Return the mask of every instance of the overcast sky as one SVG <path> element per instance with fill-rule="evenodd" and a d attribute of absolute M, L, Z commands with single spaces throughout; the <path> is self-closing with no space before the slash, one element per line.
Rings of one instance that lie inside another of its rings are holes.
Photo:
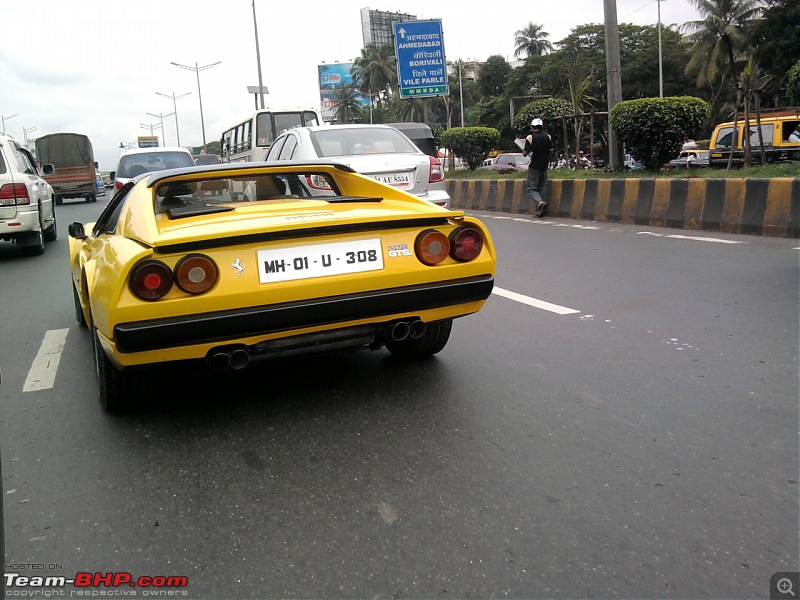
<path fill-rule="evenodd" d="M 176 101 L 181 145 L 202 145 L 202 135 L 196 72 L 170 65 L 174 62 L 194 67 L 220 63 L 199 73 L 207 142 L 218 139 L 223 130 L 245 119 L 254 109 L 254 99 L 246 87 L 258 85 L 252 0 L 124 0 L 0 0 L 3 35 L 0 45 L 0 113 L 4 118 L 5 131 L 19 140 L 57 132 L 85 133 L 91 138 L 101 170 L 115 170 L 120 142 L 135 142 L 139 135 L 150 135 L 149 124 L 161 124 L 159 115 L 173 113 L 173 100 L 156 94 L 191 94 Z M 287 2 L 279 0 L 255 0 L 264 85 L 270 90 L 265 102 L 319 107 L 317 64 L 351 61 L 359 55 L 362 44 L 360 8 L 415 14 L 419 19 L 441 19 L 447 60 L 483 60 L 497 53 L 513 61 L 514 33 L 531 22 L 542 25 L 553 43 L 562 39 L 577 25 L 604 22 L 603 0 L 526 0 L 479 2 L 472 0 L 382 0 L 374 5 L 361 0 Z M 616 0 L 619 23 L 657 24 L 658 0 Z M 661 0 L 661 20 L 665 25 L 679 24 L 699 18 L 687 0 Z M 164 117 L 164 132 L 154 131 L 165 145 L 177 145 L 175 118 Z"/>

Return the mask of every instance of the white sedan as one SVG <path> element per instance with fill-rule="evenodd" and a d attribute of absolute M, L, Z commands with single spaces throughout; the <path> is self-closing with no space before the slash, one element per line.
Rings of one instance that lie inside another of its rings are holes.
<path fill-rule="evenodd" d="M 357 172 L 402 190 L 441 207 L 450 209 L 450 199 L 445 186 L 443 165 L 439 159 L 424 153 L 407 137 L 395 128 L 383 125 L 358 124 L 306 127 L 297 127 L 284 132 L 272 144 L 265 160 L 269 162 L 276 161 L 300 161 L 324 159 L 347 165 Z"/>

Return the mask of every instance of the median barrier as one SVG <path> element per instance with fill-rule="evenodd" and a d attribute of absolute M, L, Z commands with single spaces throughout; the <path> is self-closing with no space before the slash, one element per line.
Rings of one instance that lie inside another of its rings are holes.
<path fill-rule="evenodd" d="M 800 237 L 800 178 L 745 179 L 741 178 L 638 179 L 551 179 L 547 190 L 548 216 L 593 221 L 780 237 Z M 531 212 L 524 179 L 499 179 L 483 180 L 447 179 L 446 184 L 452 208 L 525 214 Z"/>

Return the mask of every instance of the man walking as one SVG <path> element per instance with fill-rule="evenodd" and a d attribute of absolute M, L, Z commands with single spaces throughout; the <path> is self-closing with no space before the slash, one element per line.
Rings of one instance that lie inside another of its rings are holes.
<path fill-rule="evenodd" d="M 552 147 L 551 137 L 543 131 L 543 122 L 541 118 L 534 118 L 531 124 L 532 132 L 526 139 L 523 155 L 531 157 L 528 169 L 527 182 L 527 191 L 531 201 L 535 203 L 533 213 L 540 218 L 545 216 L 547 205 L 542 196 L 548 184 L 547 172 L 549 164 L 549 154 Z"/>

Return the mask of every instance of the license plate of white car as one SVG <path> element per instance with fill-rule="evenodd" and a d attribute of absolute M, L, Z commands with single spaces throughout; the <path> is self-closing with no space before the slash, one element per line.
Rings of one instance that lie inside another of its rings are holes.
<path fill-rule="evenodd" d="M 394 173 L 396 174 L 380 175 L 374 175 L 373 178 L 382 183 L 388 185 L 403 188 L 411 186 L 411 177 L 409 173 Z"/>
<path fill-rule="evenodd" d="M 380 238 L 330 243 L 278 249 L 258 250 L 257 257 L 259 268 L 259 279 L 261 284 L 379 270 L 383 269 L 383 259 Z"/>

